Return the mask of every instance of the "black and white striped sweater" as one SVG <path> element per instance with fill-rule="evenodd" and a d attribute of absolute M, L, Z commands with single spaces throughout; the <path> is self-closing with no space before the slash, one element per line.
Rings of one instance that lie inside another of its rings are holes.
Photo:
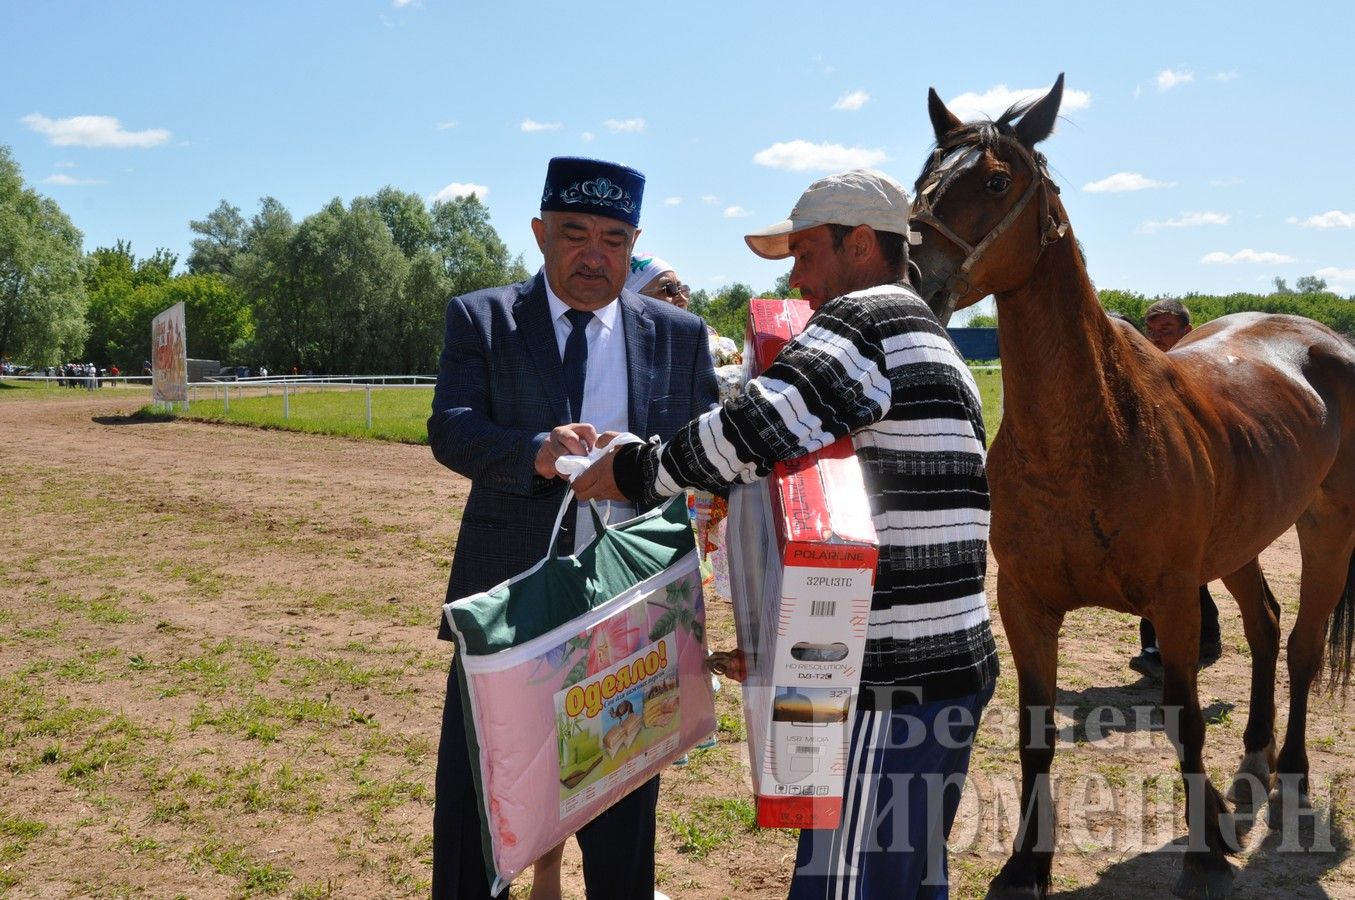
<path fill-rule="evenodd" d="M 861 703 L 864 708 L 895 707 L 976 693 L 996 678 L 998 665 L 984 589 L 989 510 L 981 403 L 974 380 L 947 334 L 923 301 L 909 288 L 889 284 L 849 294 L 825 303 L 761 376 L 749 382 L 741 396 L 683 427 L 669 444 L 632 445 L 617 455 L 616 483 L 627 496 L 650 504 L 690 486 L 713 490 L 736 481 L 749 482 L 768 473 L 774 463 L 819 449 L 850 432 L 863 474 L 880 549 L 863 670 Z"/>

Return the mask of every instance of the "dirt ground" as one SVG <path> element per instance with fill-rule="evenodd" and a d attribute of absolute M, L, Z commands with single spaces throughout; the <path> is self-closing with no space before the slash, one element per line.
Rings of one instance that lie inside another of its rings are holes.
<path fill-rule="evenodd" d="M 424 447 L 125 417 L 146 400 L 140 391 L 17 396 L 0 393 L 0 796 L 0 895 L 14 897 L 397 897 L 426 895 L 436 745 L 449 648 L 434 637 L 466 483 L 438 466 Z M 1165 897 L 1178 872 L 1184 828 L 1172 755 L 1154 708 L 1158 692 L 1125 665 L 1138 643 L 1133 619 L 1090 609 L 1069 618 L 1061 645 L 1060 716 L 1066 727 L 1055 763 L 1060 825 L 1054 888 L 1065 899 Z M 736 689 L 718 693 L 720 745 L 663 774 L 659 835 L 660 888 L 675 900 L 784 897 L 794 851 L 792 833 L 750 830 L 732 799 L 749 797 Z M 1313 704 L 1309 730 L 1316 811 L 1298 831 L 1254 830 L 1235 883 L 1234 898 L 1355 898 L 1349 835 L 1355 822 L 1355 704 L 1321 694 Z M 953 898 L 979 897 L 1012 842 L 1017 782 L 1014 670 L 1000 634 L 1005 672 L 984 721 L 952 845 Z M 1199 681 L 1210 724 L 1206 758 L 1216 783 L 1225 788 L 1238 760 L 1247 708 L 1248 659 L 1237 612 L 1220 584 L 1212 586 L 1223 611 L 1225 654 Z M 1297 601 L 1299 555 L 1292 531 L 1262 556 L 1264 567 L 1292 625 Z M 733 644 L 728 604 L 710 603 L 711 644 Z M 577 849 L 566 855 L 566 896 L 582 897 Z M 1288 691 L 1282 674 L 1278 694 L 1283 728 Z"/>

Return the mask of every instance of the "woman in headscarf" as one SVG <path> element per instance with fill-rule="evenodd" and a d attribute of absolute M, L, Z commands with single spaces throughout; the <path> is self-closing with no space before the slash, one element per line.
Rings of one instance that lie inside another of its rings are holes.
<path fill-rule="evenodd" d="M 690 300 L 690 286 L 682 282 L 671 265 L 657 256 L 631 256 L 630 273 L 625 284 L 626 289 L 686 309 Z"/>

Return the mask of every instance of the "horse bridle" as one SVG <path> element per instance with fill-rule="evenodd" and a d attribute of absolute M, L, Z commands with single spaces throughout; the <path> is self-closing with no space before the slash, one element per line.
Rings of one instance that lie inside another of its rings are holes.
<path fill-rule="evenodd" d="M 1018 201 L 995 227 L 976 244 L 970 244 L 937 218 L 934 211 L 934 194 L 947 174 L 940 165 L 946 154 L 967 144 L 976 143 L 970 134 L 963 134 L 938 145 L 933 152 L 931 173 L 921 186 L 914 202 L 910 222 L 925 224 L 955 245 L 966 255 L 958 269 L 947 279 L 946 288 L 956 299 L 965 295 L 973 288 L 967 276 L 989 248 L 1017 219 L 1037 192 L 1040 200 L 1041 245 L 1037 260 L 1045 247 L 1067 234 L 1068 223 L 1058 221 L 1051 215 L 1048 192 L 1059 193 L 1059 188 L 1049 175 L 1042 154 L 1034 153 L 1013 135 L 1001 134 L 997 135 L 997 143 L 1010 145 L 1031 170 L 1033 177 Z"/>

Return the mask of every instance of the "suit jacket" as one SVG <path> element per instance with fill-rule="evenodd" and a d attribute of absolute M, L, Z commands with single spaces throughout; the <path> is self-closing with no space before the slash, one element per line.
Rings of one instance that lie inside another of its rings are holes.
<path fill-rule="evenodd" d="M 452 298 L 447 305 L 445 339 L 428 431 L 432 452 L 439 462 L 471 480 L 471 492 L 462 516 L 447 592 L 449 601 L 485 590 L 527 569 L 547 554 L 550 533 L 566 487 L 562 479 L 543 479 L 534 472 L 535 455 L 553 427 L 569 422 L 560 354 L 547 302 L 543 273 L 527 281 Z M 708 346 L 707 329 L 701 318 L 673 306 L 624 290 L 619 297 L 626 349 L 630 432 L 669 440 L 679 428 L 718 403 L 718 390 Z M 439 637 L 450 637 L 443 619 Z M 572 530 L 574 517 L 566 515 L 566 526 Z"/>

